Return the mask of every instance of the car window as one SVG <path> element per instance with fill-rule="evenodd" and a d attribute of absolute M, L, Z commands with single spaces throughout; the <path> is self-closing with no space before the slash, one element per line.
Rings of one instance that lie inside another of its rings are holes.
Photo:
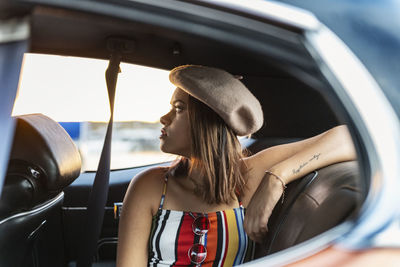
<path fill-rule="evenodd" d="M 49 55 L 25 54 L 20 79 L 18 93 L 13 112 L 13 116 L 24 114 L 41 113 L 52 118 L 61 124 L 78 146 L 82 159 L 82 171 L 96 170 L 102 147 L 110 114 L 105 76 L 108 61 L 104 60 Z M 169 110 L 169 100 L 174 90 L 168 80 L 168 72 L 163 70 L 129 64 L 121 63 L 121 72 L 118 79 L 116 92 L 111 164 L 111 169 L 119 169 L 145 165 L 173 160 L 175 156 L 161 152 L 159 148 L 159 138 L 161 126 L 159 118 Z"/>

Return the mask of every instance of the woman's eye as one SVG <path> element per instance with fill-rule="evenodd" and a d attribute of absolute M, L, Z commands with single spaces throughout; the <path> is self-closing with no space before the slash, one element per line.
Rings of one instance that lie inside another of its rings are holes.
<path fill-rule="evenodd" d="M 179 113 L 180 112 L 184 109 L 183 108 L 178 106 L 175 106 L 175 112 Z"/>

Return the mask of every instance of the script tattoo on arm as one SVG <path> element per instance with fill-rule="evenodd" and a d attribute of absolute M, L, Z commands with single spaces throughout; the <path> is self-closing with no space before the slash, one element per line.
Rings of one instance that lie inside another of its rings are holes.
<path fill-rule="evenodd" d="M 301 163 L 297 169 L 292 169 L 292 173 L 295 174 L 299 173 L 301 170 L 303 168 L 312 161 L 314 160 L 318 160 L 321 154 L 322 153 L 317 153 L 319 154 L 315 154 L 307 161 L 302 163 L 302 165 Z"/>

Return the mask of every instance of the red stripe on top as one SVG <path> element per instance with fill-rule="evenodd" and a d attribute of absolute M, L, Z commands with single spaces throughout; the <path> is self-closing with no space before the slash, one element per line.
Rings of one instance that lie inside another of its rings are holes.
<path fill-rule="evenodd" d="M 229 242 L 229 232 L 227 228 L 228 226 L 226 215 L 225 211 L 224 213 L 223 211 L 223 221 L 225 228 L 224 226 L 225 236 L 225 248 L 221 263 L 222 263 L 221 266 L 224 266 L 225 259 L 227 254 Z"/>
<path fill-rule="evenodd" d="M 213 264 L 216 257 L 217 252 L 218 236 L 218 228 L 217 217 L 216 213 L 209 213 L 208 217 L 210 224 L 209 231 L 208 229 L 207 236 L 207 241 L 206 245 L 207 251 L 207 256 L 205 260 L 201 265 L 203 267 L 211 267 Z"/>
<path fill-rule="evenodd" d="M 176 249 L 177 253 L 177 259 L 175 263 L 175 265 L 179 266 L 180 265 L 190 265 L 191 263 L 188 254 L 189 249 L 192 247 L 194 238 L 194 234 L 192 228 L 193 219 L 189 214 L 185 213 L 184 214 L 183 220 L 179 231 L 180 231 Z"/>

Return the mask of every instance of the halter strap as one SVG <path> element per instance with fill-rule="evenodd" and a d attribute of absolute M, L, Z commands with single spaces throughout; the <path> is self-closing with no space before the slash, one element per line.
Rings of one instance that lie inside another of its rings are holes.
<path fill-rule="evenodd" d="M 235 192 L 236 195 L 239 203 L 239 207 L 243 208 L 242 199 L 241 201 L 240 193 L 238 189 L 236 189 Z"/>
<path fill-rule="evenodd" d="M 163 191 L 160 202 L 159 209 L 157 210 L 161 211 L 162 210 L 165 198 L 166 191 L 167 187 L 168 178 L 168 174 L 165 174 L 164 179 L 164 184 Z"/>

